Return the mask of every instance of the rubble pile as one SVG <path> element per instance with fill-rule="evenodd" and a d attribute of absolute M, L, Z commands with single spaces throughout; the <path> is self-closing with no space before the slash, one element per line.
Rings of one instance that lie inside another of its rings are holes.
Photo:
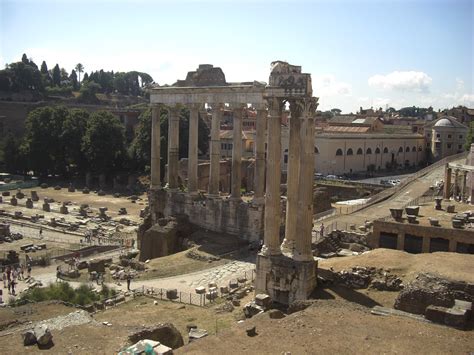
<path fill-rule="evenodd" d="M 474 302 L 474 284 L 467 283 L 462 281 L 457 281 L 451 280 L 427 273 L 421 273 L 411 282 L 404 289 L 398 296 L 395 302 L 394 308 L 411 313 L 418 314 L 424 314 L 428 306 L 436 306 L 449 308 L 454 306 L 455 299 L 470 302 Z"/>
<path fill-rule="evenodd" d="M 331 270 L 321 269 L 318 270 L 319 274 L 318 276 L 322 281 L 344 286 L 353 289 L 358 289 L 373 288 L 382 291 L 398 291 L 404 288 L 402 280 L 394 274 L 391 274 L 389 270 L 385 270 L 382 268 L 369 267 L 355 266 L 350 269 L 339 271 L 341 272 L 335 272 Z"/>
<path fill-rule="evenodd" d="M 359 233 L 351 231 L 342 231 L 336 230 L 321 238 L 312 245 L 313 255 L 327 258 L 337 256 L 352 255 L 364 252 L 370 250 L 368 243 L 368 233 Z"/>

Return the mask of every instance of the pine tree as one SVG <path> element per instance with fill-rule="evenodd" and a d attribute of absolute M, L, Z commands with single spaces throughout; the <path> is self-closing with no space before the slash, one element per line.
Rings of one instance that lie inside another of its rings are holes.
<path fill-rule="evenodd" d="M 61 72 L 58 64 L 57 63 L 53 69 L 52 77 L 53 83 L 53 85 L 58 86 L 60 86 L 61 78 Z"/>
<path fill-rule="evenodd" d="M 48 74 L 48 70 L 47 65 L 45 61 L 43 61 L 41 65 L 41 73 L 44 74 Z"/>

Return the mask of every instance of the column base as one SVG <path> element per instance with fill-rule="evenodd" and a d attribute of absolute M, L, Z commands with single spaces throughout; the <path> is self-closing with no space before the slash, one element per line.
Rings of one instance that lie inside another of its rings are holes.
<path fill-rule="evenodd" d="M 293 260 L 303 262 L 307 262 L 313 260 L 315 260 L 314 259 L 313 255 L 309 253 L 307 254 L 303 254 L 296 251 L 295 251 L 292 256 Z"/>
<path fill-rule="evenodd" d="M 269 248 L 267 245 L 263 245 L 259 254 L 260 255 L 264 256 L 268 256 L 281 255 L 281 250 L 278 248 Z"/>
<path fill-rule="evenodd" d="M 256 264 L 257 275 L 255 283 L 255 293 L 266 293 L 276 302 L 281 304 L 288 305 L 298 300 L 307 300 L 316 286 L 317 261 L 296 261 L 283 255 L 273 256 L 266 256 L 259 254 L 257 257 L 257 266 Z"/>
<path fill-rule="evenodd" d="M 285 238 L 282 243 L 281 248 L 282 253 L 286 256 L 292 258 L 293 258 L 295 251 L 295 241 L 293 240 L 289 240 Z"/>

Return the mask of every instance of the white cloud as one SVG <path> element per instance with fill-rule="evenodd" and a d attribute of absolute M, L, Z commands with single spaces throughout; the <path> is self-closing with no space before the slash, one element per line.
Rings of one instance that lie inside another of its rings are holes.
<path fill-rule="evenodd" d="M 463 91 L 464 89 L 464 81 L 462 79 L 458 78 L 456 78 L 456 87 L 457 91 Z"/>
<path fill-rule="evenodd" d="M 382 75 L 378 74 L 373 76 L 368 79 L 369 86 L 382 89 L 391 90 L 423 92 L 427 92 L 432 82 L 432 78 L 424 72 L 410 71 L 395 71 L 386 75 Z"/>
<path fill-rule="evenodd" d="M 329 74 L 319 77 L 314 77 L 313 82 L 314 80 L 314 88 L 315 96 L 321 97 L 336 96 L 350 96 L 352 93 L 352 86 L 348 83 L 337 80 L 334 75 Z"/>

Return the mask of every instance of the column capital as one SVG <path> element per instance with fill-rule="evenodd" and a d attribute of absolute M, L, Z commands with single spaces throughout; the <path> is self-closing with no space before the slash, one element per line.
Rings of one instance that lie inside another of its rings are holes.
<path fill-rule="evenodd" d="M 229 108 L 233 110 L 233 111 L 246 109 L 247 108 L 247 104 L 243 103 L 229 103 Z"/>
<path fill-rule="evenodd" d="M 220 103 L 217 102 L 213 103 L 208 103 L 211 107 L 211 108 L 213 111 L 216 110 L 222 111 L 224 108 L 224 103 Z"/>
<path fill-rule="evenodd" d="M 267 109 L 267 104 L 263 102 L 255 104 L 252 104 L 252 105 L 257 111 L 257 113 L 262 111 L 266 111 Z"/>
<path fill-rule="evenodd" d="M 271 114 L 275 115 L 275 111 L 278 111 L 276 112 L 281 113 L 285 104 L 285 100 L 286 101 L 284 98 L 276 97 L 268 97 L 266 99 L 269 112 Z"/>

